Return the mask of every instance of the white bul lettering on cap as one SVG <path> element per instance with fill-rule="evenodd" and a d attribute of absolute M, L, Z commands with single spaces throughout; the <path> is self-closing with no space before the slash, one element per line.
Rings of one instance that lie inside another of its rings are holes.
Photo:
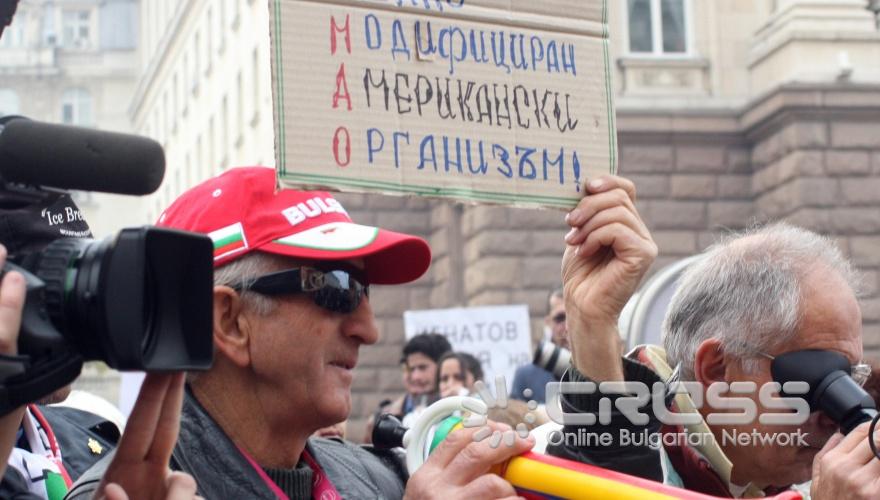
<path fill-rule="evenodd" d="M 309 218 L 313 218 L 319 216 L 324 213 L 335 213 L 348 214 L 338 201 L 332 198 L 324 198 L 316 197 L 285 209 L 282 212 L 293 227 Z"/>

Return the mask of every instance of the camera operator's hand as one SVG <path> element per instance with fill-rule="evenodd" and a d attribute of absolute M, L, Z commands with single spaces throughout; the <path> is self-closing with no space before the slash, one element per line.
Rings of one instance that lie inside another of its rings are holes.
<path fill-rule="evenodd" d="M 431 454 L 422 466 L 409 480 L 406 486 L 405 499 L 435 499 L 446 500 L 456 498 L 478 498 L 485 499 L 516 498 L 517 494 L 512 486 L 499 476 L 490 472 L 493 465 L 502 463 L 508 459 L 531 449 L 535 443 L 534 438 L 529 436 L 524 440 L 517 435 L 513 446 L 508 446 L 503 442 L 495 448 L 490 447 L 489 438 L 476 443 L 472 437 L 480 428 L 465 428 L 451 433 Z M 504 432 L 511 429 L 507 425 L 489 421 L 490 428 Z"/>
<path fill-rule="evenodd" d="M 846 435 L 835 434 L 814 458 L 811 489 L 812 500 L 857 499 L 873 499 L 880 498 L 880 462 L 871 451 L 868 439 L 869 423 L 864 423 Z"/>
<path fill-rule="evenodd" d="M 636 290 L 642 278 L 657 256 L 657 247 L 635 207 L 635 186 L 630 180 L 615 176 L 602 176 L 585 184 L 586 195 L 565 218 L 571 229 L 564 239 L 567 244 L 562 263 L 562 270 L 568 333 L 575 365 L 583 374 L 596 381 L 623 380 L 623 373 L 619 357 L 620 351 L 617 321 L 623 307 Z"/>
<path fill-rule="evenodd" d="M 24 278 L 19 272 L 10 271 L 4 275 L 0 285 L 0 354 L 7 355 L 17 355 L 17 344 L 26 290 Z M 13 448 L 17 431 L 22 421 L 24 406 L 0 417 L 0 452 L 3 458 L 0 468 L 0 477 L 5 472 L 6 460 Z M 0 244 L 0 268 L 5 264 L 7 251 L 4 246 Z"/>
<path fill-rule="evenodd" d="M 165 374 L 149 373 L 146 377 L 113 459 L 104 475 L 100 486 L 95 494 L 95 498 L 110 500 L 127 500 L 133 498 L 152 500 L 188 500 L 196 498 L 196 482 L 189 474 L 169 471 L 168 464 L 178 436 L 183 394 L 184 373 Z"/>

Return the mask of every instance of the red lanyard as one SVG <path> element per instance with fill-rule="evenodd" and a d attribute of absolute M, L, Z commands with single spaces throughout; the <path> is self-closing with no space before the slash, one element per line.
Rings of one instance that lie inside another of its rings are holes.
<path fill-rule="evenodd" d="M 312 495 L 314 500 L 341 500 L 341 496 L 327 477 L 323 470 L 308 452 L 304 448 L 302 458 L 309 465 L 313 472 L 313 482 Z"/>
<path fill-rule="evenodd" d="M 62 477 L 68 489 L 74 484 L 62 462 L 62 457 L 60 449 L 53 431 L 44 416 L 34 404 L 29 404 L 28 409 L 35 418 L 44 432 L 48 441 L 51 455 L 47 458 L 57 466 Z"/>
<path fill-rule="evenodd" d="M 304 448 L 302 458 L 309 466 L 313 470 L 312 498 L 315 500 L 341 500 L 341 496 L 327 477 L 323 470 Z M 271 490 L 278 500 L 290 500 L 288 496 L 271 480 L 261 466 L 247 453 L 239 446 L 239 451 L 243 455 L 265 484 Z"/>

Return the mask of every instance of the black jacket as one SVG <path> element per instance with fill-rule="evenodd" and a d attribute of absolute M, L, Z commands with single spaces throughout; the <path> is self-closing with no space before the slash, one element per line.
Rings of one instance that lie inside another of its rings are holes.
<path fill-rule="evenodd" d="M 621 432 L 627 432 L 631 435 L 640 434 L 646 431 L 651 435 L 660 432 L 661 424 L 651 409 L 650 404 L 640 411 L 649 415 L 648 425 L 635 425 L 617 409 L 614 400 L 623 396 L 603 395 L 597 391 L 592 394 L 562 394 L 560 398 L 563 413 L 589 413 L 598 415 L 601 399 L 608 398 L 611 403 L 611 422 L 604 426 L 597 421 L 595 425 L 581 426 L 564 424 L 562 431 L 564 435 L 573 436 L 583 435 L 587 433 L 606 433 L 614 438 L 610 446 L 579 446 L 572 438 L 557 445 L 547 444 L 547 454 L 601 467 L 619 472 L 660 482 L 664 480 L 659 451 L 648 446 L 637 446 L 622 444 L 620 440 Z M 650 388 L 656 382 L 660 381 L 659 377 L 649 368 L 633 360 L 623 358 L 624 380 L 644 383 Z M 561 382 L 580 382 L 591 381 L 571 366 Z"/>
<path fill-rule="evenodd" d="M 171 468 L 189 473 L 196 479 L 199 494 L 207 500 L 244 499 L 276 499 L 274 495 L 228 437 L 187 389 L 182 412 L 180 434 L 171 459 Z M 342 497 L 348 499 L 398 499 L 403 497 L 404 487 L 407 476 L 402 457 L 394 452 L 377 450 L 334 439 L 311 438 L 307 444 L 307 449 L 321 467 Z M 67 496 L 66 500 L 86 500 L 91 498 L 112 458 L 106 457 L 82 477 Z"/>
<path fill-rule="evenodd" d="M 38 406 L 39 411 L 44 415 L 55 436 L 63 458 L 63 463 L 72 480 L 76 481 L 84 472 L 106 455 L 116 446 L 120 435 L 116 425 L 95 414 L 72 408 L 55 406 Z M 41 498 L 28 492 L 27 480 L 16 470 L 8 466 L 0 484 L 0 499 L 30 499 Z M 90 445 L 90 440 L 97 442 L 98 446 Z"/>

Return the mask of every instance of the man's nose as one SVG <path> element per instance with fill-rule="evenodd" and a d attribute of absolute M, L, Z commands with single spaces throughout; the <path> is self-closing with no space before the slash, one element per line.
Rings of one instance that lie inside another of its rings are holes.
<path fill-rule="evenodd" d="M 343 324 L 343 331 L 348 336 L 356 338 L 362 343 L 368 345 L 374 344 L 378 341 L 379 333 L 368 297 L 364 297 L 358 308 L 347 317 Z"/>

